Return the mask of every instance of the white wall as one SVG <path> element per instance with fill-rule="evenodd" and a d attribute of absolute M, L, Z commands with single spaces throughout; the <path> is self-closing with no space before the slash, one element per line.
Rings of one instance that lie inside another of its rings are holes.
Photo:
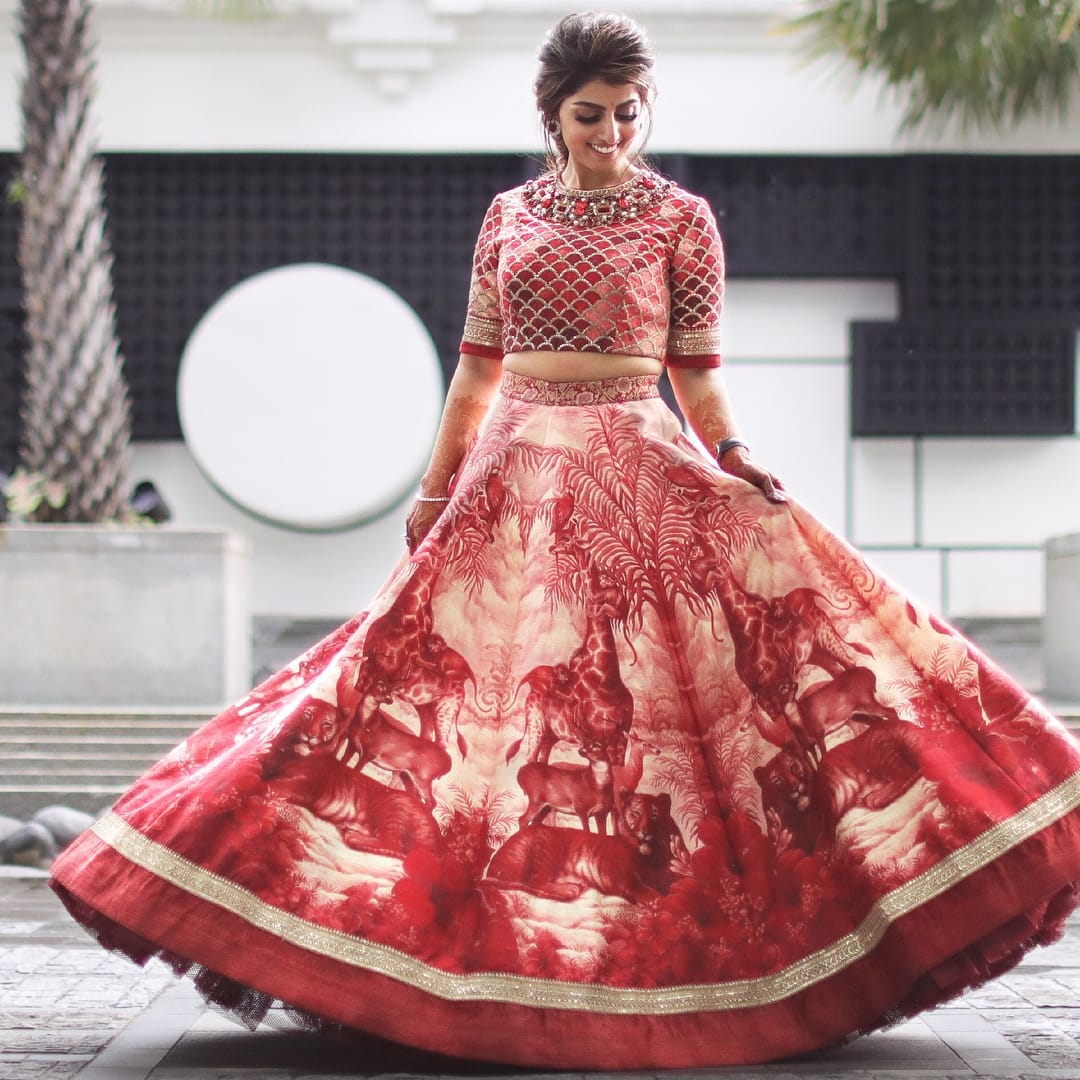
<path fill-rule="evenodd" d="M 180 0 L 96 0 L 99 85 L 98 118 L 104 150 L 376 150 L 533 151 L 538 142 L 530 89 L 537 49 L 546 28 L 574 5 L 562 0 L 278 0 L 278 16 L 241 25 L 197 14 Z M 850 81 L 829 64 L 808 67 L 797 57 L 792 37 L 775 32 L 783 18 L 800 10 L 793 0 L 624 0 L 615 7 L 632 12 L 646 25 L 656 48 L 661 89 L 654 144 L 655 150 L 718 153 L 885 153 L 908 149 L 1071 152 L 1080 151 L 1080 108 L 1066 125 L 1032 122 L 1005 136 L 963 136 L 955 132 L 897 138 L 898 106 L 867 81 L 850 93 Z M 0 79 L 0 150 L 18 146 L 18 84 L 12 77 Z M 0 73 L 21 68 L 14 15 L 17 0 L 0 0 Z"/>
<path fill-rule="evenodd" d="M 545 28 L 573 5 L 545 0 L 295 0 L 268 22 L 236 26 L 191 14 L 177 3 L 154 0 L 96 0 L 99 35 L 97 118 L 104 150 L 451 151 L 535 152 L 540 144 L 530 93 L 536 50 Z M 1080 439 L 851 439 L 848 415 L 848 322 L 854 318 L 893 318 L 898 308 L 893 286 L 861 282 L 732 281 L 725 315 L 726 369 L 747 439 L 810 509 L 862 546 L 881 569 L 949 615 L 1037 615 L 1042 609 L 1041 543 L 1048 535 L 1080 530 Z M 788 38 L 770 32 L 775 19 L 799 7 L 785 0 L 621 0 L 649 29 L 661 61 L 654 150 L 711 153 L 895 153 L 910 150 L 1080 153 L 1080 108 L 1065 125 L 1030 123 L 1005 136 L 895 136 L 900 111 L 867 82 L 850 94 L 839 79 L 802 67 Z M 252 537 L 255 611 L 299 616 L 346 615 L 361 607 L 401 553 L 402 507 L 366 527 L 332 535 L 295 534 L 257 522 L 230 505 L 203 479 L 181 443 L 138 446 L 136 475 L 156 480 L 182 523 L 232 525 Z M 18 147 L 18 52 L 13 0 L 0 2 L 0 150 Z"/>
<path fill-rule="evenodd" d="M 404 507 L 399 506 L 367 525 L 341 532 L 324 534 L 292 532 L 254 519 L 223 497 L 199 471 L 183 443 L 170 441 L 136 444 L 133 478 L 153 480 L 169 504 L 177 524 L 192 526 L 211 524 L 235 530 L 247 536 L 252 544 L 251 575 L 252 610 L 257 614 L 275 614 L 302 617 L 346 617 L 361 610 L 404 553 L 403 528 Z"/>

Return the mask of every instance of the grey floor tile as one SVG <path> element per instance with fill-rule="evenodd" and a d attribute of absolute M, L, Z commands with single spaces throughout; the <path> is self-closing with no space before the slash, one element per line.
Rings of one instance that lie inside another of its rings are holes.
<path fill-rule="evenodd" d="M 148 1073 L 147 1069 L 115 1067 L 107 1065 L 100 1065 L 95 1062 L 78 1074 L 78 1080 L 147 1080 Z"/>
<path fill-rule="evenodd" d="M 293 1080 L 296 1074 L 290 1071 L 276 1070 L 268 1070 L 264 1067 L 246 1068 L 239 1067 L 227 1068 L 205 1066 L 194 1070 L 189 1067 L 164 1067 L 157 1069 L 150 1074 L 148 1080 Z M 353 1076 L 362 1075 L 354 1073 Z"/>
<path fill-rule="evenodd" d="M 127 1047 L 110 1047 L 108 1051 L 98 1056 L 95 1060 L 95 1064 L 104 1065 L 115 1068 L 130 1069 L 141 1069 L 146 1072 L 159 1065 L 169 1049 L 168 1045 L 156 1047 L 131 1046 Z"/>

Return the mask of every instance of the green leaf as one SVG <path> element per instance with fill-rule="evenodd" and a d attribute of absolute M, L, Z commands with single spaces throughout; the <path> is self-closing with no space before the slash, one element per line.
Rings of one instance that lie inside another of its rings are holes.
<path fill-rule="evenodd" d="M 68 492 L 63 483 L 51 480 L 37 472 L 31 472 L 20 466 L 6 481 L 2 489 L 9 516 L 12 520 L 25 522 L 33 519 L 44 504 L 55 510 L 63 506 L 67 500 Z"/>
<path fill-rule="evenodd" d="M 811 0 L 804 14 L 783 24 L 782 29 L 800 35 L 802 51 L 809 61 L 828 61 L 854 72 L 878 74 L 904 98 L 905 106 L 901 130 L 942 124 L 954 118 L 962 129 L 1003 130 L 1031 117 L 1065 117 L 1080 80 L 1080 0 L 1016 0 L 1007 4 L 992 0 Z"/>
<path fill-rule="evenodd" d="M 52 481 L 44 480 L 41 485 L 43 497 L 51 509 L 60 509 L 65 503 L 67 499 L 67 491 L 64 485 L 57 481 Z"/>

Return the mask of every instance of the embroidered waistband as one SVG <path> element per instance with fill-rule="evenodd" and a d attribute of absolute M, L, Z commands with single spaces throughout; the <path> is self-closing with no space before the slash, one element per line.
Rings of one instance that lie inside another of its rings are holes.
<path fill-rule="evenodd" d="M 500 391 L 503 396 L 533 403 L 560 406 L 575 406 L 622 403 L 656 398 L 660 396 L 656 377 L 649 375 L 628 376 L 584 381 L 548 381 L 507 371 L 501 376 Z"/>

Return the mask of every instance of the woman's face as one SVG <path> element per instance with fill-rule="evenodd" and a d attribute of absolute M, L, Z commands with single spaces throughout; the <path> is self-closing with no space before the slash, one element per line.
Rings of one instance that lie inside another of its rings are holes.
<path fill-rule="evenodd" d="M 644 105 L 638 89 L 632 85 L 612 86 L 602 81 L 591 81 L 567 97 L 559 107 L 558 118 L 572 167 L 579 180 L 613 183 L 626 176 L 636 156 L 636 147 L 642 130 Z"/>

